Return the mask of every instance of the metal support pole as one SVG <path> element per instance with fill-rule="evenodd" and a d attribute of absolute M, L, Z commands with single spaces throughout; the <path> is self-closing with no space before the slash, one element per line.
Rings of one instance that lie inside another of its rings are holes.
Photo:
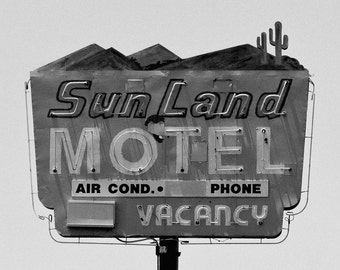
<path fill-rule="evenodd" d="M 179 251 L 179 245 L 178 238 L 160 238 L 160 242 L 159 246 L 156 246 L 157 264 L 157 270 L 178 270 L 178 259 L 181 253 Z"/>

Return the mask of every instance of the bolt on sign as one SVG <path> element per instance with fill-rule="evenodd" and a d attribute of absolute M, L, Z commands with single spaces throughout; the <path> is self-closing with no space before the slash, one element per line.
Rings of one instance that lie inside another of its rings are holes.
<path fill-rule="evenodd" d="M 281 50 L 287 47 L 288 38 L 280 39 L 277 32 L 275 41 L 271 35 L 271 42 L 276 48 L 276 56 L 267 53 L 265 34 L 258 39 L 258 48 L 247 44 L 182 60 L 160 44 L 153 46 L 129 56 L 125 56 L 114 49 L 104 49 L 96 45 L 91 45 L 52 63 L 31 72 L 31 80 L 38 190 L 39 198 L 45 207 L 54 209 L 56 228 L 61 235 L 67 237 L 158 237 L 167 236 L 190 237 L 277 237 L 282 231 L 283 211 L 298 206 L 301 192 L 309 74 L 295 59 L 281 55 Z"/>

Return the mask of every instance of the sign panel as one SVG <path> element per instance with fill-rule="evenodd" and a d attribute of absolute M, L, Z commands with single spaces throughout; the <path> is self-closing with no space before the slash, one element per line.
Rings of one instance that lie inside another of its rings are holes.
<path fill-rule="evenodd" d="M 301 190 L 308 89 L 308 71 L 193 71 L 188 70 L 166 71 L 116 71 L 76 71 L 32 72 L 31 77 L 39 198 L 46 207 L 54 209 L 57 231 L 64 236 L 132 237 L 140 236 L 219 237 L 277 237 L 281 231 L 283 211 L 294 207 L 299 203 Z"/>
<path fill-rule="evenodd" d="M 80 180 L 74 179 L 72 182 L 72 197 L 84 198 L 89 197 L 173 197 L 268 197 L 268 181 L 264 180 L 222 180 L 200 181 L 195 180 L 181 181 L 173 181 L 159 180 L 155 181 L 139 180 Z"/>

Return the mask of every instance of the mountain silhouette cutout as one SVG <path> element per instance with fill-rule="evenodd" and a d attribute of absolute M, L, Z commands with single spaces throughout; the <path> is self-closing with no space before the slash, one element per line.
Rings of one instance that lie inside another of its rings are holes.
<path fill-rule="evenodd" d="M 174 62 L 180 60 L 180 58 L 175 54 L 166 48 L 159 44 L 157 44 L 140 51 L 128 56 L 129 58 L 134 59 L 138 62 L 143 69 L 153 69 L 153 66 L 158 66 L 163 65 Z"/>
<path fill-rule="evenodd" d="M 281 65 L 275 64 L 275 57 L 269 53 L 267 63 L 263 64 L 261 61 L 262 50 L 248 44 L 241 45 L 204 54 L 184 59 L 181 58 L 160 44 L 157 44 L 127 56 L 113 48 L 104 49 L 96 44 L 92 44 L 88 46 L 37 69 L 37 71 L 51 71 L 62 70 L 66 71 L 83 70 L 189 70 L 284 70 L 304 70 L 304 67 L 295 59 L 288 56 L 283 56 Z"/>

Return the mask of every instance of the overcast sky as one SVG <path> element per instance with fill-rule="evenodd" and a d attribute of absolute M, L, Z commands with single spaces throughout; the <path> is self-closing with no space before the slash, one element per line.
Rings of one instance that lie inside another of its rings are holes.
<path fill-rule="evenodd" d="M 90 245 L 68 245 L 55 243 L 49 236 L 47 222 L 37 219 L 32 210 L 31 202 L 25 107 L 24 82 L 29 79 L 29 72 L 35 69 L 92 43 L 96 43 L 105 48 L 113 47 L 124 54 L 128 55 L 157 43 L 161 44 L 183 58 L 247 43 L 256 46 L 256 36 L 274 25 L 275 21 L 280 20 L 283 25 L 283 32 L 289 35 L 289 48 L 284 53 L 299 60 L 310 72 L 316 85 L 316 105 L 310 200 L 306 210 L 293 221 L 288 239 L 280 245 L 269 245 L 181 246 L 180 269 L 335 269 L 340 266 L 339 245 L 340 240 L 338 207 L 340 184 L 339 168 L 340 150 L 339 103 L 340 99 L 339 78 L 339 63 L 340 3 L 335 0 L 318 1 L 314 0 L 218 1 L 197 0 L 193 1 L 130 0 L 118 1 L 87 1 L 29 1 L 2 0 L 0 4 L 1 40 L 0 44 L 1 58 L 0 68 L 1 148 L 0 178 L 2 182 L 0 201 L 0 269 L 156 269 L 156 255 L 153 247 L 142 247 Z"/>

